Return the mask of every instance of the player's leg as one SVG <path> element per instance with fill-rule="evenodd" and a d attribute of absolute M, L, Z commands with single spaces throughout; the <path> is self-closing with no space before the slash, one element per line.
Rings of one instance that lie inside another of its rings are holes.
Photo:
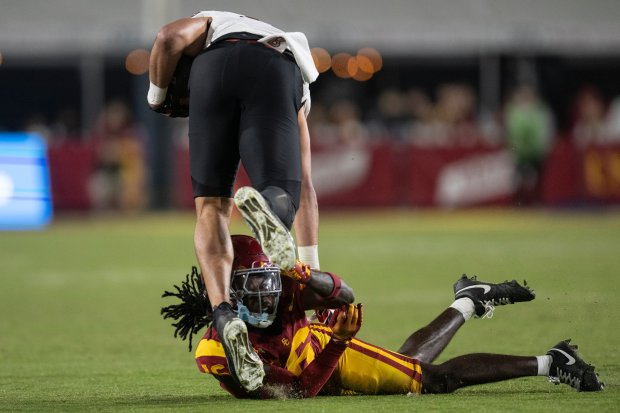
<path fill-rule="evenodd" d="M 398 351 L 418 360 L 429 363 L 436 359 L 445 348 L 461 326 L 473 316 L 482 317 L 492 315 L 493 306 L 532 300 L 536 296 L 529 288 L 520 286 L 516 281 L 492 284 L 463 276 L 454 284 L 455 300 L 451 306 L 442 313 L 428 325 L 409 336 Z"/>
<path fill-rule="evenodd" d="M 320 264 L 318 255 L 319 225 L 319 216 L 317 196 L 312 181 L 310 136 L 308 126 L 303 108 L 298 111 L 299 134 L 301 154 L 302 176 L 300 203 L 294 222 L 295 237 L 297 242 L 299 259 L 313 269 L 320 270 Z"/>
<path fill-rule="evenodd" d="M 439 316 L 426 326 L 418 330 L 409 336 L 397 352 L 418 360 L 422 362 L 430 363 L 436 359 L 450 342 L 460 327 L 464 324 L 466 320 L 463 314 L 459 311 L 453 308 L 448 308 L 442 312 Z"/>
<path fill-rule="evenodd" d="M 241 188 L 235 196 L 235 203 L 261 243 L 265 252 L 273 262 L 285 270 L 294 267 L 296 258 L 295 247 L 290 231 L 300 201 L 301 181 L 301 154 L 297 113 L 301 105 L 302 81 L 298 66 L 286 57 L 261 45 L 246 44 L 241 58 L 247 71 L 244 77 L 247 81 L 240 86 L 241 106 L 239 148 L 242 160 L 254 188 Z"/>
<path fill-rule="evenodd" d="M 439 365 L 433 365 L 426 363 L 421 363 L 422 369 L 422 388 L 425 393 L 449 393 L 459 388 L 474 385 L 495 382 L 528 376 L 540 376 L 549 377 L 550 381 L 556 384 L 564 383 L 580 391 L 600 391 L 605 387 L 599 380 L 593 366 L 585 362 L 576 352 L 577 347 L 569 344 L 570 340 L 560 342 L 544 355 L 540 356 L 521 356 L 490 354 L 470 354 L 454 358 Z"/>
<path fill-rule="evenodd" d="M 190 82 L 191 95 L 189 124 L 190 166 L 197 217 L 194 240 L 196 255 L 202 272 L 210 302 L 214 307 L 214 325 L 223 344 L 231 374 L 246 390 L 253 390 L 261 385 L 264 374 L 262 363 L 250 345 L 245 323 L 237 317 L 231 306 L 229 289 L 233 255 L 228 226 L 232 210 L 232 189 L 239 161 L 239 156 L 236 138 L 239 114 L 234 98 L 226 88 L 220 87 L 219 80 L 222 72 L 227 72 L 226 63 L 229 51 L 225 46 L 202 53 L 194 60 Z"/>
<path fill-rule="evenodd" d="M 528 376 L 536 376 L 538 372 L 538 362 L 536 357 L 527 357 L 492 354 L 469 354 L 452 359 L 438 365 L 422 363 L 422 388 L 424 393 L 450 393 L 461 387 L 494 382 Z"/>

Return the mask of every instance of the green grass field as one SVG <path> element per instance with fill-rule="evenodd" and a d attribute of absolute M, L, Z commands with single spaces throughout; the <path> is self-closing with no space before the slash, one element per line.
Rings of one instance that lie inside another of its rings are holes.
<path fill-rule="evenodd" d="M 607 387 L 604 392 L 592 394 L 579 393 L 566 386 L 552 386 L 542 376 L 462 389 L 451 395 L 323 397 L 306 400 L 238 401 L 219 389 L 214 380 L 198 372 L 185 342 L 172 338 L 173 328 L 160 318 L 161 293 L 180 281 L 195 262 L 192 239 L 194 217 L 188 214 L 167 214 L 132 217 L 60 217 L 44 232 L 0 233 L 0 411 L 288 411 L 303 412 L 456 411 L 618 411 L 620 404 L 620 304 L 620 212 L 598 211 L 579 213 L 536 211 L 516 212 L 489 210 L 437 212 L 391 210 L 376 212 L 342 212 L 322 214 L 320 251 L 322 267 L 341 274 L 354 289 L 358 300 L 365 304 L 365 323 L 357 337 L 388 348 L 397 348 L 410 333 L 427 322 L 453 301 L 452 284 L 464 272 L 477 275 L 485 281 L 526 280 L 538 293 L 534 302 L 497 308 L 494 319 L 468 321 L 438 361 L 468 352 L 489 352 L 539 356 L 560 340 L 571 336 L 586 360 L 596 365 Z M 249 233 L 240 222 L 234 222 L 234 232 Z"/>

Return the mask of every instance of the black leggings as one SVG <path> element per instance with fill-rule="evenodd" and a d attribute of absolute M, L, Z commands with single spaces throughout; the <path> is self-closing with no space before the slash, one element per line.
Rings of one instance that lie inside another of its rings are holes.
<path fill-rule="evenodd" d="M 301 159 L 297 113 L 301 106 L 302 89 L 303 83 L 299 67 L 291 58 L 257 42 L 223 40 L 212 45 L 194 59 L 189 83 L 190 93 L 189 140 L 190 148 L 190 165 L 194 197 L 232 197 L 233 187 L 239 164 L 241 159 L 254 188 L 261 191 L 270 186 L 282 188 L 290 197 L 296 210 L 299 204 L 301 181 Z"/>

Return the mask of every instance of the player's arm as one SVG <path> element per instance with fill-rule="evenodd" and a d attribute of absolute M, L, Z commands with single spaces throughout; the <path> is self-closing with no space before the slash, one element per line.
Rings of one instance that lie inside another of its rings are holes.
<path fill-rule="evenodd" d="M 331 339 L 312 362 L 304 368 L 299 376 L 295 376 L 287 370 L 279 367 L 266 366 L 265 383 L 285 385 L 291 390 L 293 395 L 299 397 L 314 397 L 320 392 L 334 372 L 343 353 L 346 349 L 350 340 L 354 337 L 361 327 L 362 321 L 362 304 L 353 305 L 349 304 L 342 307 L 337 316 L 335 324 L 332 328 L 333 334 Z M 269 390 L 269 386 L 264 386 L 262 391 Z"/>
<path fill-rule="evenodd" d="M 277 397 L 283 393 L 291 397 L 300 397 L 304 398 L 316 396 L 325 385 L 334 372 L 343 353 L 346 349 L 350 340 L 354 337 L 361 327 L 362 321 L 362 304 L 344 306 L 339 312 L 335 323 L 332 329 L 333 334 L 331 339 L 312 362 L 306 366 L 298 377 L 285 368 L 266 364 L 264 368 L 266 373 L 263 386 L 255 392 L 247 392 L 240 387 L 231 376 L 216 376 L 223 388 L 238 398 L 260 398 L 265 399 Z"/>
<path fill-rule="evenodd" d="M 309 310 L 313 309 L 338 308 L 346 304 L 350 304 L 354 302 L 355 298 L 353 290 L 338 276 L 332 273 L 312 270 L 312 276 L 302 294 L 303 295 L 304 309 Z"/>
<path fill-rule="evenodd" d="M 149 66 L 149 72 L 150 86 L 148 96 L 149 105 L 153 108 L 157 107 L 164 101 L 167 89 L 179 60 L 183 54 L 190 56 L 196 56 L 204 46 L 207 30 L 211 21 L 211 17 L 198 17 L 196 18 L 185 18 L 177 20 L 166 25 L 158 32 L 151 51 Z"/>

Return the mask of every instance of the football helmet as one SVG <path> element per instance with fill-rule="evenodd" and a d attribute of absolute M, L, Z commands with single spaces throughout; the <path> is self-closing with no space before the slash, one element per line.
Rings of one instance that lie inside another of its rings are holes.
<path fill-rule="evenodd" d="M 282 287 L 279 267 L 275 266 L 264 253 L 260 244 L 255 238 L 244 235 L 232 235 L 232 239 L 234 254 L 233 268 L 231 278 L 231 297 L 235 301 L 239 318 L 251 325 L 260 328 L 265 328 L 271 325 L 275 319 Z"/>

